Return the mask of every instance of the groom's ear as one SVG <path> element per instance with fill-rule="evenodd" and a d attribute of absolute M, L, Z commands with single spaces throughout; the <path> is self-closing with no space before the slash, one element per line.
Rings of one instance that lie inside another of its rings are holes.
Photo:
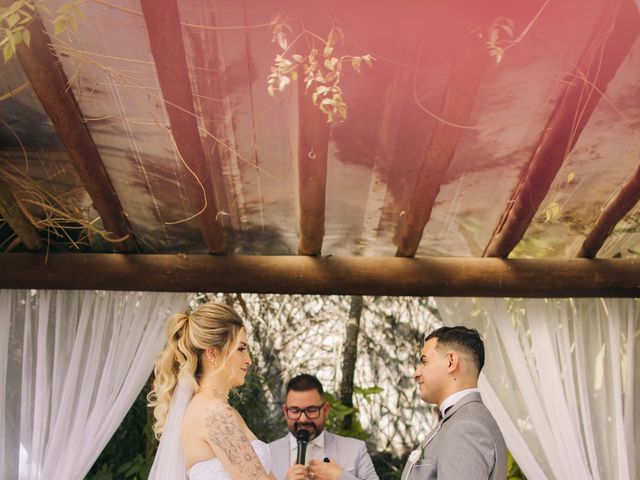
<path fill-rule="evenodd" d="M 328 414 L 329 412 L 330 411 L 331 407 L 329 403 L 330 402 L 325 401 L 325 403 L 323 407 L 325 414 L 329 415 Z"/>
<path fill-rule="evenodd" d="M 447 354 L 448 368 L 448 372 L 452 372 L 456 371 L 459 367 L 459 356 L 457 352 L 453 351 L 448 351 Z"/>

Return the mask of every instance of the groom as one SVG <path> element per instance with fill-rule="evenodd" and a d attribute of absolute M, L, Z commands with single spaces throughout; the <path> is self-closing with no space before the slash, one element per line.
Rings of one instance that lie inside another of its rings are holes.
<path fill-rule="evenodd" d="M 450 479 L 483 480 L 506 479 L 507 449 L 502 435 L 494 419 L 483 403 L 477 387 L 478 377 L 484 363 L 484 344 L 477 331 L 460 326 L 439 328 L 426 337 L 419 363 L 414 374 L 422 401 L 438 405 L 441 419 L 422 444 L 410 456 L 402 476 L 402 480 Z"/>

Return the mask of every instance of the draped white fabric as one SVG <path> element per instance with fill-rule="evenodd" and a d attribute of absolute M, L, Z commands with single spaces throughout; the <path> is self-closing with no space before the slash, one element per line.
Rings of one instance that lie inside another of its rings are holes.
<path fill-rule="evenodd" d="M 461 324 L 478 329 L 485 339 L 487 361 L 480 380 L 480 389 L 484 400 L 500 426 L 510 451 L 529 479 L 555 478 L 606 479 L 634 480 L 640 474 L 640 379 L 638 359 L 640 355 L 640 302 L 636 299 L 537 299 L 533 300 L 491 299 L 457 299 L 441 298 L 436 300 L 445 325 Z"/>
<path fill-rule="evenodd" d="M 182 422 L 186 411 L 193 396 L 193 387 L 187 382 L 183 381 L 179 381 L 172 396 L 170 408 L 148 480 L 163 480 L 167 479 L 176 480 L 184 480 L 187 478 L 186 473 L 184 456 L 181 439 L 181 432 Z"/>
<path fill-rule="evenodd" d="M 164 344 L 167 318 L 169 314 L 186 309 L 188 294 L 78 291 L 44 291 L 0 290 L 0 387 L 4 393 L 0 398 L 0 478 L 41 479 L 80 479 L 84 477 L 126 414 L 151 372 L 155 357 Z"/>

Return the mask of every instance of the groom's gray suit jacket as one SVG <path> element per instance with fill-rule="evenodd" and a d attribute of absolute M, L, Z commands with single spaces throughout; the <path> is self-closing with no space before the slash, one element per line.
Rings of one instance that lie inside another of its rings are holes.
<path fill-rule="evenodd" d="M 456 479 L 475 480 L 505 480 L 507 471 L 507 450 L 505 442 L 496 422 L 482 401 L 479 393 L 475 392 L 465 396 L 447 411 L 442 420 L 442 425 L 438 431 L 434 428 L 427 438 L 427 443 L 423 451 L 423 455 L 406 478 L 410 480 L 452 480 Z"/>
<path fill-rule="evenodd" d="M 344 470 L 339 480 L 378 480 L 372 461 L 366 449 L 366 445 L 363 441 L 330 433 L 325 430 L 325 455 L 334 461 Z M 269 444 L 272 461 L 272 472 L 277 480 L 284 480 L 291 465 L 290 456 L 290 443 L 288 435 Z"/>

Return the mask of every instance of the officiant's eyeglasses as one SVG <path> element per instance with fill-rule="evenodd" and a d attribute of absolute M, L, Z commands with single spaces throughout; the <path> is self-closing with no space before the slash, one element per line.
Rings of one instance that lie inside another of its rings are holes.
<path fill-rule="evenodd" d="M 321 405 L 317 406 L 310 406 L 305 408 L 293 407 L 286 407 L 286 414 L 289 420 L 298 420 L 301 416 L 303 412 L 308 419 L 316 419 L 320 416 L 320 412 L 326 403 L 324 401 Z"/>

